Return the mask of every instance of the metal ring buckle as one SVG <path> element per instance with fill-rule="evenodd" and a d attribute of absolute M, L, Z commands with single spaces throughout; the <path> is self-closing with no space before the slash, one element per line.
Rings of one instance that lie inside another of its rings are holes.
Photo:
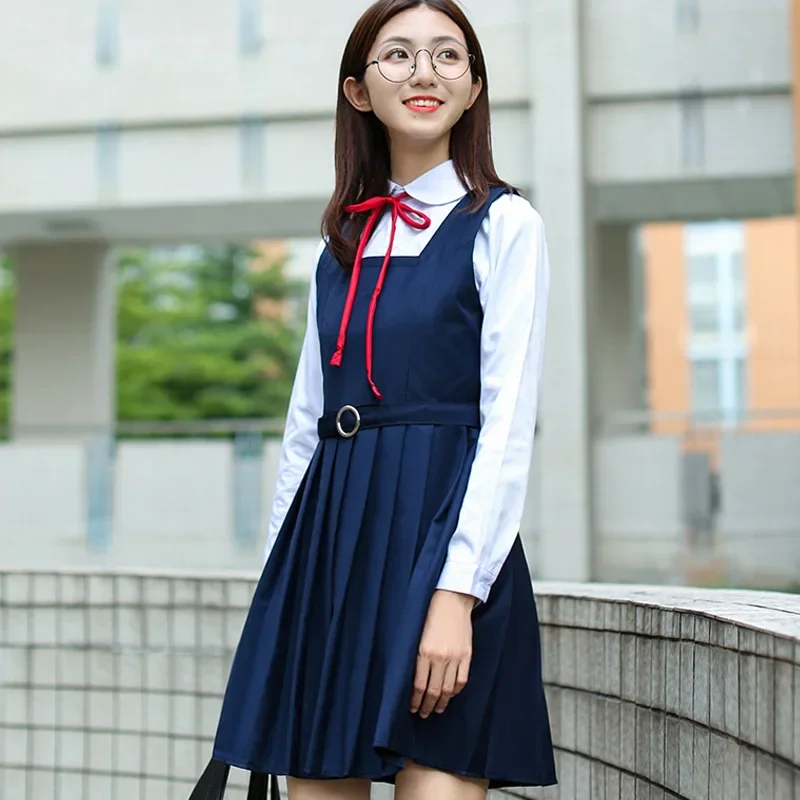
<path fill-rule="evenodd" d="M 352 438 L 358 431 L 361 424 L 361 419 L 360 414 L 357 408 L 351 405 L 343 405 L 336 414 L 335 424 L 337 432 L 342 438 Z M 346 432 L 342 427 L 341 422 L 343 414 L 349 411 L 355 416 L 355 424 L 352 430 Z"/>

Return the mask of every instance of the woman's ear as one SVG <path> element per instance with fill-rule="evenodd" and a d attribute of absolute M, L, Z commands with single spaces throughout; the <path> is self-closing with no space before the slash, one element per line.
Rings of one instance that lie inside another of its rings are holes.
<path fill-rule="evenodd" d="M 343 87 L 343 91 L 346 98 L 355 109 L 361 112 L 369 112 L 373 110 L 367 89 L 365 84 L 356 80 L 354 77 L 348 77 L 345 81 Z"/>
<path fill-rule="evenodd" d="M 467 105 L 467 109 L 471 108 L 474 104 L 478 98 L 483 88 L 483 83 L 482 78 L 478 77 L 477 80 L 472 83 L 472 86 L 469 101 Z"/>

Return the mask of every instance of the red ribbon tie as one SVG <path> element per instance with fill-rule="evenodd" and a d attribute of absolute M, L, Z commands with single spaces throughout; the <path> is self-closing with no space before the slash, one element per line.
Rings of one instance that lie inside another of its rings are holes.
<path fill-rule="evenodd" d="M 330 361 L 331 365 L 337 367 L 341 365 L 347 332 L 356 296 L 364 253 L 376 223 L 387 206 L 391 207 L 392 216 L 389 243 L 369 306 L 366 333 L 366 368 L 368 380 L 373 393 L 379 400 L 383 397 L 372 379 L 374 321 L 378 298 L 382 290 L 391 257 L 397 226 L 398 217 L 411 227 L 420 230 L 428 228 L 432 222 L 429 217 L 413 208 L 403 201 L 408 195 L 403 193 L 397 195 L 382 197 L 375 197 L 361 203 L 346 207 L 346 212 L 356 214 L 369 212 L 370 214 L 360 239 L 353 267 L 337 340 L 337 347 Z"/>

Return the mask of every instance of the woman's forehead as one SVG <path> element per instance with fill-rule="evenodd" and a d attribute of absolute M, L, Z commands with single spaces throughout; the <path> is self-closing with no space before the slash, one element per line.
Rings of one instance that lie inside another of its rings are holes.
<path fill-rule="evenodd" d="M 393 42 L 412 46 L 417 45 L 421 47 L 435 46 L 444 42 L 453 41 L 465 44 L 465 37 L 458 25 L 444 13 L 425 7 L 421 6 L 406 11 L 399 14 L 386 23 L 378 35 L 376 43 L 379 47 L 386 43 Z"/>

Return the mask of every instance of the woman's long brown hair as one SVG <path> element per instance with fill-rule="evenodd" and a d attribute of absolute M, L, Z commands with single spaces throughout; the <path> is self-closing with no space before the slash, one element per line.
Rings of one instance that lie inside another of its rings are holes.
<path fill-rule="evenodd" d="M 442 12 L 455 22 L 463 32 L 469 52 L 474 56 L 472 71 L 473 81 L 482 80 L 483 88 L 474 104 L 455 125 L 451 133 L 450 154 L 461 182 L 470 187 L 471 207 L 478 208 L 488 199 L 490 187 L 499 186 L 515 191 L 498 177 L 493 162 L 487 75 L 484 56 L 475 31 L 464 13 L 454 0 L 377 0 L 362 16 L 350 36 L 341 61 L 336 117 L 335 152 L 335 188 L 322 219 L 322 234 L 328 238 L 328 248 L 339 263 L 349 269 L 354 261 L 358 241 L 366 222 L 365 216 L 351 217 L 345 210 L 347 206 L 387 192 L 390 178 L 390 158 L 387 132 L 373 112 L 358 112 L 345 97 L 343 86 L 346 79 L 351 76 L 362 80 L 368 55 L 380 31 L 389 20 L 408 9 L 423 6 Z"/>

